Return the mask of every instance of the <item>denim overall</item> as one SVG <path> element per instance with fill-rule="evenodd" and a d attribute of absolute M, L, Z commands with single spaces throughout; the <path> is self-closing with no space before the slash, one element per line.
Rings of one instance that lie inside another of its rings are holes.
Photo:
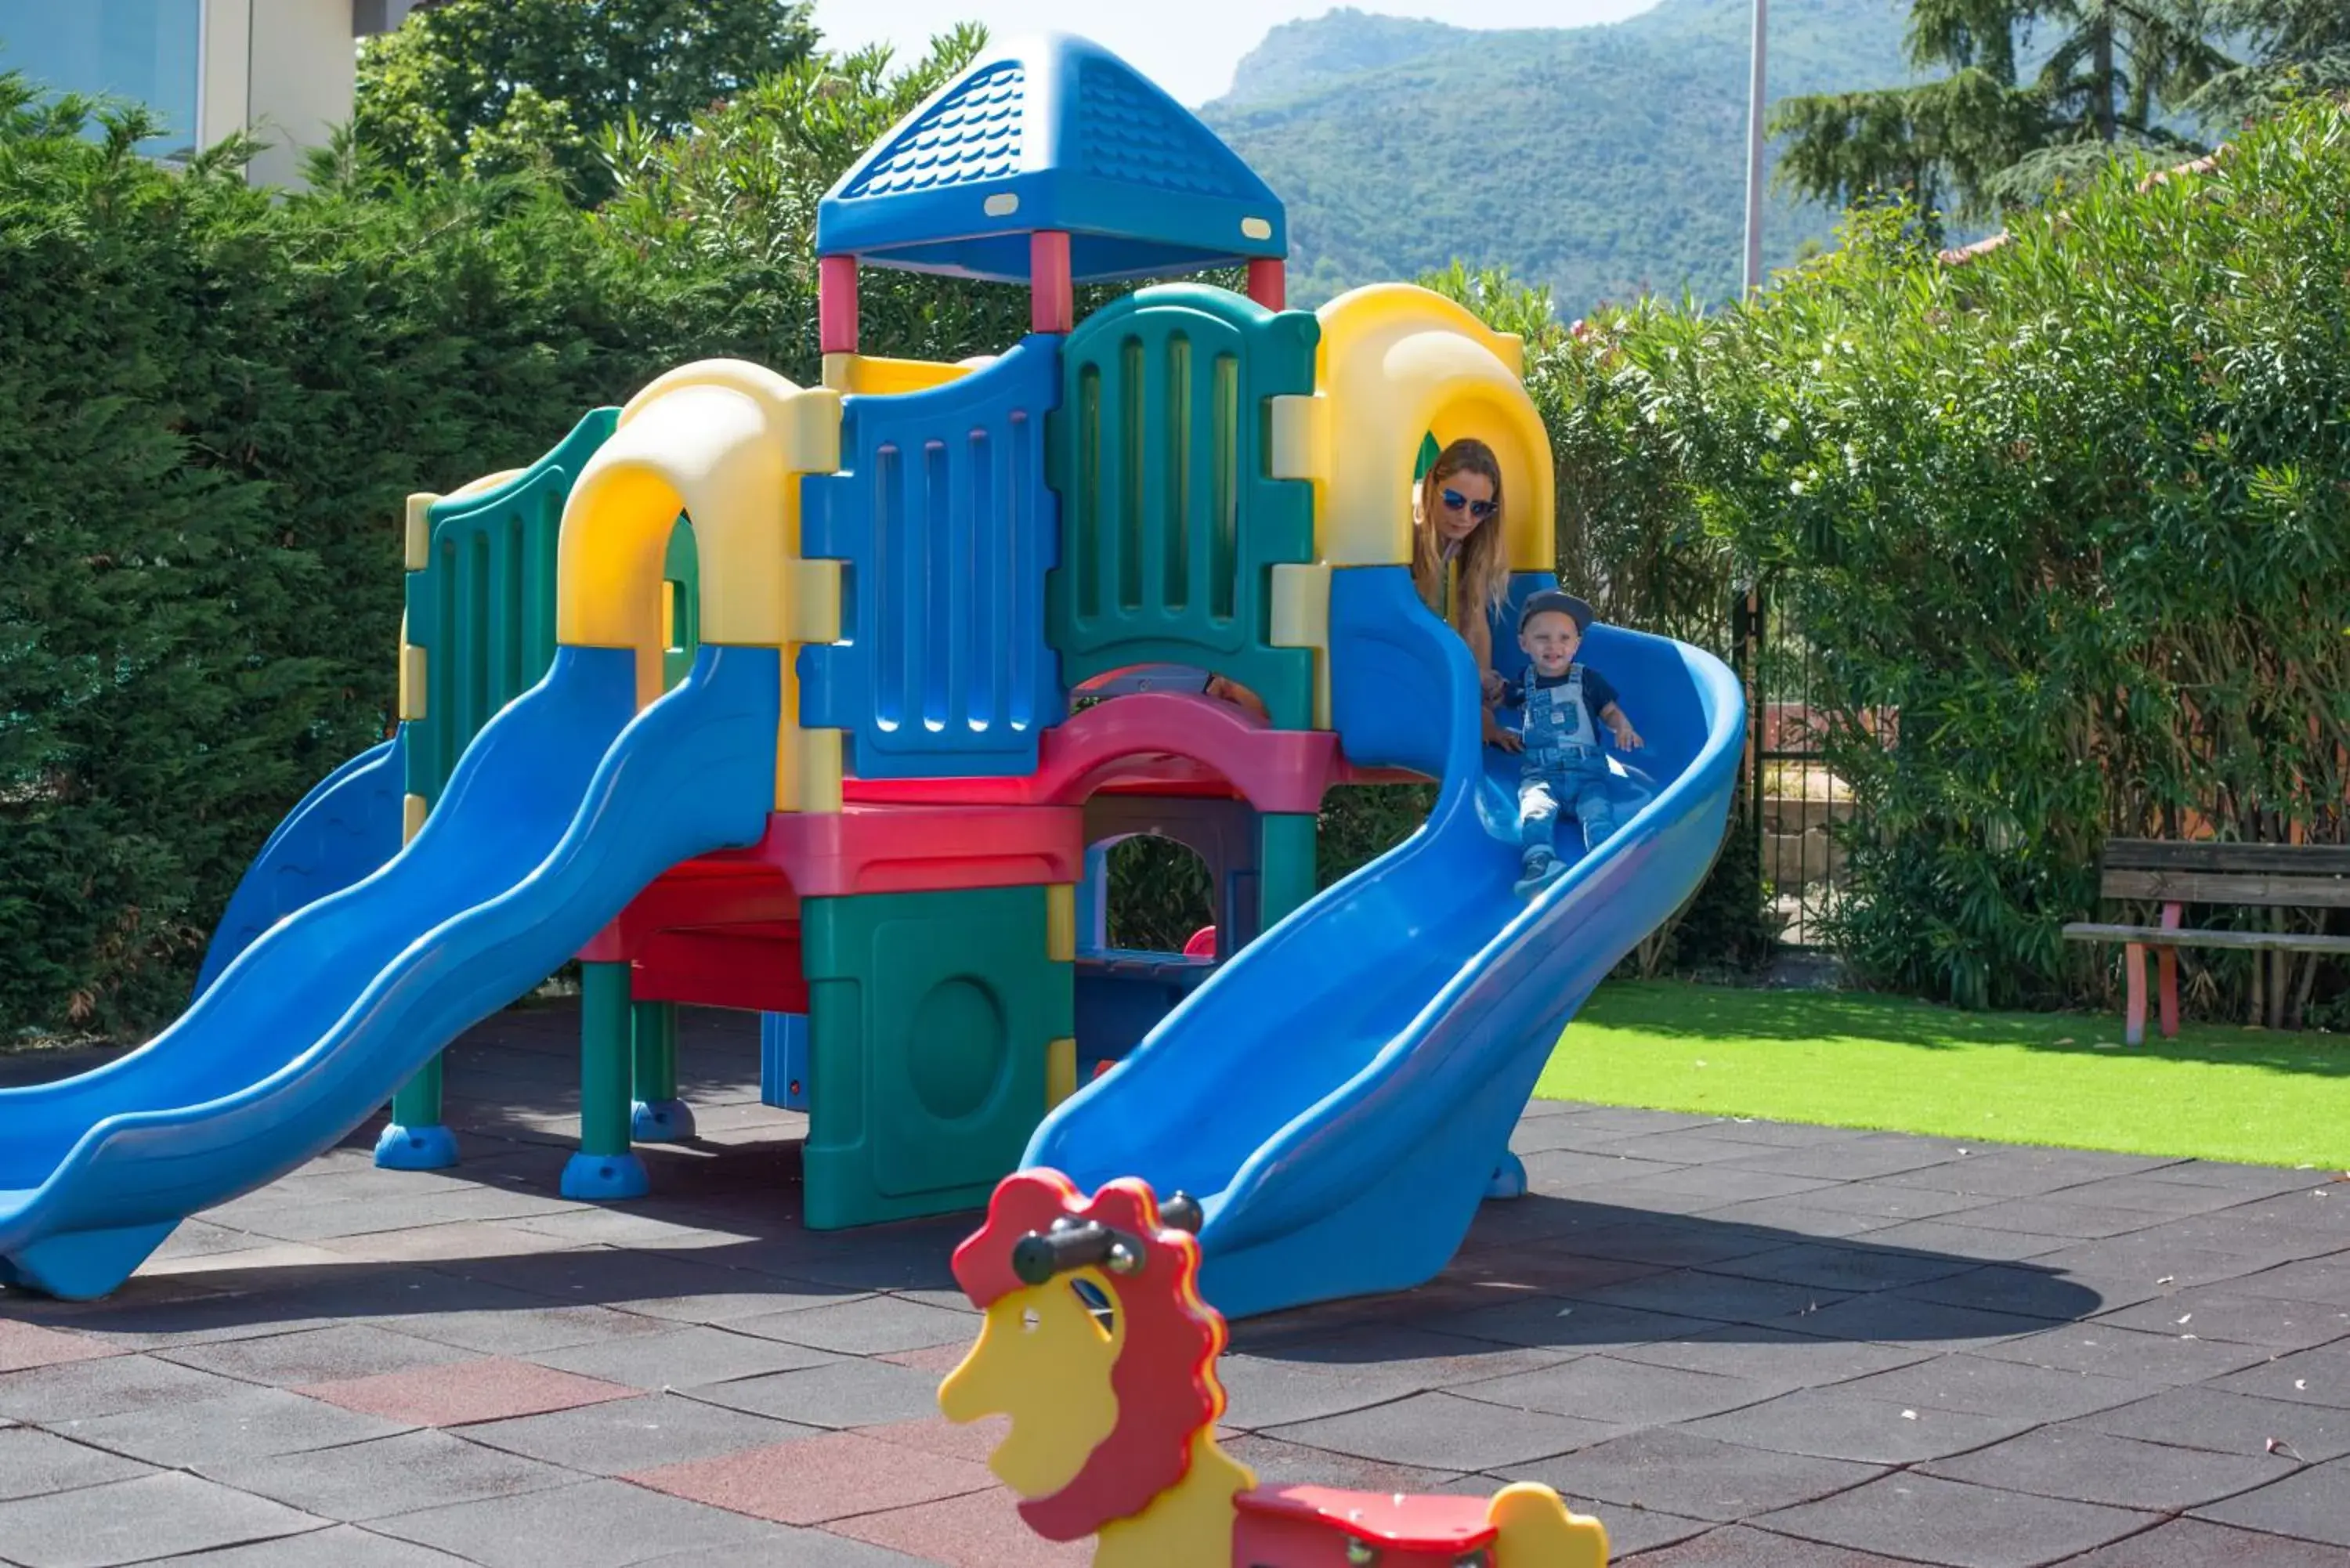
<path fill-rule="evenodd" d="M 1524 692 L 1523 770 L 1519 795 L 1523 848 L 1554 849 L 1554 826 L 1562 804 L 1568 804 L 1582 826 L 1586 846 L 1596 848 L 1617 829 L 1614 808 L 1607 789 L 1608 772 L 1600 741 L 1584 697 L 1584 670 L 1576 664 L 1563 683 L 1546 688 L 1535 684 L 1530 672 Z"/>

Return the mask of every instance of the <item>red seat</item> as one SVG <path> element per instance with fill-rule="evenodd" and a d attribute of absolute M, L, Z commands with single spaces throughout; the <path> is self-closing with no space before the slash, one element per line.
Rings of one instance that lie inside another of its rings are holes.
<path fill-rule="evenodd" d="M 1464 1559 L 1479 1563 L 1496 1538 L 1485 1498 L 1360 1492 L 1317 1486 L 1301 1485 L 1257 1489 L 1238 1494 L 1232 1568 L 1348 1568 L 1367 1561 L 1381 1568 L 1459 1568 Z"/>

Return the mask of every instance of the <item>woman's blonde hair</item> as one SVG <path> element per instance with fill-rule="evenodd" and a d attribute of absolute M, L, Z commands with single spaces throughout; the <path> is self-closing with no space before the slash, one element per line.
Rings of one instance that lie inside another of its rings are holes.
<path fill-rule="evenodd" d="M 1463 437 L 1444 447 L 1420 483 L 1415 541 L 1414 577 L 1423 597 L 1433 607 L 1440 602 L 1446 564 L 1441 554 L 1436 519 L 1445 482 L 1464 472 L 1486 478 L 1492 487 L 1493 509 L 1462 542 L 1457 559 L 1456 589 L 1448 611 L 1455 627 L 1466 631 L 1472 615 L 1486 616 L 1505 603 L 1508 590 L 1508 562 L 1503 542 L 1503 489 L 1500 464 L 1492 450 L 1482 441 Z"/>

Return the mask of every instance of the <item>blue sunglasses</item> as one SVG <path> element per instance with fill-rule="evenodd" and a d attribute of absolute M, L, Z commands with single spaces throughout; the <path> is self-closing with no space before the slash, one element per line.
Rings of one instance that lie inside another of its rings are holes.
<path fill-rule="evenodd" d="M 1445 507 L 1456 513 L 1465 509 L 1474 520 L 1482 521 L 1493 515 L 1498 509 L 1498 503 L 1488 498 L 1471 502 L 1456 491 L 1449 488 L 1440 492 L 1440 499 Z"/>

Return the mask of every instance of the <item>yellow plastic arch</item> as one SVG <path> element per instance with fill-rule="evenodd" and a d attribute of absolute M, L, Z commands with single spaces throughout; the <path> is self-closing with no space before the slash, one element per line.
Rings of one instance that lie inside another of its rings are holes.
<path fill-rule="evenodd" d="M 699 559 L 700 638 L 704 644 L 774 649 L 783 659 L 785 717 L 778 750 L 778 809 L 837 810 L 839 797 L 838 735 L 800 732 L 791 650 L 795 644 L 837 638 L 838 565 L 800 559 L 798 475 L 838 469 L 840 395 L 824 389 L 802 389 L 767 369 L 741 360 L 713 359 L 681 366 L 651 382 L 623 408 L 613 435 L 587 462 L 567 501 L 557 546 L 556 634 L 562 645 L 636 649 L 640 704 L 661 691 L 664 556 L 680 511 L 692 517 Z"/>
<path fill-rule="evenodd" d="M 1411 563 L 1411 476 L 1422 439 L 1431 431 L 1440 444 L 1473 435 L 1492 446 L 1502 467 L 1507 556 L 1513 571 L 1555 569 L 1554 463 L 1545 429 L 1523 384 L 1523 343 L 1516 336 L 1492 331 L 1462 306 L 1416 286 L 1384 283 L 1347 292 L 1321 307 L 1315 398 L 1275 400 L 1275 473 L 1314 483 L 1317 558 L 1332 566 L 1388 566 Z"/>

